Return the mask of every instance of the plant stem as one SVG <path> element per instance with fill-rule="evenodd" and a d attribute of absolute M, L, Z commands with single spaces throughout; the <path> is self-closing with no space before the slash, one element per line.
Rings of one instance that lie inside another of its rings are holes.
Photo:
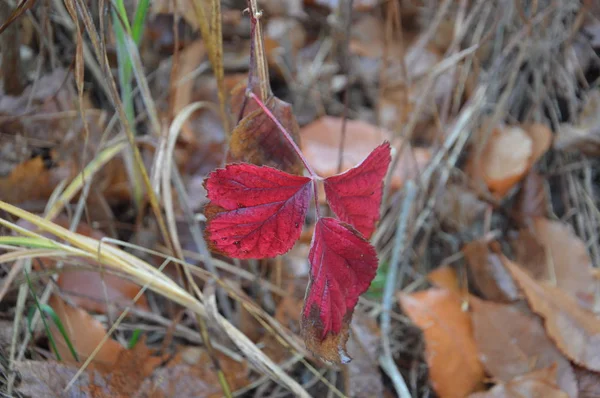
<path fill-rule="evenodd" d="M 314 170 L 310 165 L 298 146 L 288 132 L 258 96 L 252 92 L 248 92 L 248 96 L 256 102 L 257 104 L 273 122 L 275 124 L 299 157 L 313 180 L 313 186 L 315 206 L 318 220 L 321 217 L 319 207 L 317 181 L 323 179 Z"/>
<path fill-rule="evenodd" d="M 260 20 L 262 13 L 258 8 L 257 0 L 248 0 L 253 35 L 251 45 L 251 54 L 254 54 L 255 65 L 250 65 L 252 73 L 252 68 L 256 67 L 256 71 L 259 82 L 259 90 L 262 101 L 266 101 L 271 95 L 270 83 L 266 57 Z"/>

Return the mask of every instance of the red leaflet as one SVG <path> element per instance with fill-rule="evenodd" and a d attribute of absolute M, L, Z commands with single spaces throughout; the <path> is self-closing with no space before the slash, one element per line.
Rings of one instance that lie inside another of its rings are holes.
<path fill-rule="evenodd" d="M 341 220 L 352 225 L 366 237 L 369 238 L 375 229 L 375 224 L 379 218 L 379 209 L 382 198 L 383 179 L 387 172 L 391 159 L 389 142 L 385 142 L 374 150 L 361 164 L 341 174 L 324 179 L 324 186 L 327 200 L 331 208 Z"/>
<path fill-rule="evenodd" d="M 309 349 L 328 361 L 346 363 L 350 361 L 345 349 L 350 321 L 359 296 L 367 290 L 376 273 L 378 261 L 374 247 L 352 227 L 333 218 L 320 218 L 316 225 L 309 257 L 311 266 L 310 279 L 302 315 L 302 334 Z"/>
<path fill-rule="evenodd" d="M 232 164 L 212 172 L 206 180 L 205 185 L 210 202 L 205 211 L 208 223 L 206 231 L 208 244 L 215 250 L 235 258 L 260 258 L 273 257 L 284 253 L 291 249 L 295 242 L 299 238 L 311 195 L 312 179 L 304 177 L 292 175 L 270 167 L 261 167 L 249 164 Z"/>

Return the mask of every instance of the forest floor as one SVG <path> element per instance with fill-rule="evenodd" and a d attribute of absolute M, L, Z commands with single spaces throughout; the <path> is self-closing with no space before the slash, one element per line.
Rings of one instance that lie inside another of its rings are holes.
<path fill-rule="evenodd" d="M 600 25 L 600 7 L 590 0 L 263 0 L 114 0 L 19 1 L 0 2 L 0 395 L 10 397 L 529 397 L 600 397 Z"/>

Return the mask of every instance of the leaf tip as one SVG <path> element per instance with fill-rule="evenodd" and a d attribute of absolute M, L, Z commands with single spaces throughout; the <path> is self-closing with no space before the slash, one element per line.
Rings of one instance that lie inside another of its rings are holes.
<path fill-rule="evenodd" d="M 314 304 L 309 311 L 302 310 L 303 315 L 301 322 L 301 335 L 305 342 L 307 349 L 321 360 L 330 364 L 348 364 L 352 359 L 348 353 L 346 347 L 349 336 L 349 324 L 351 319 L 352 313 L 347 313 L 344 317 L 342 326 L 339 332 L 327 331 L 321 320 L 319 315 L 320 311 Z"/>

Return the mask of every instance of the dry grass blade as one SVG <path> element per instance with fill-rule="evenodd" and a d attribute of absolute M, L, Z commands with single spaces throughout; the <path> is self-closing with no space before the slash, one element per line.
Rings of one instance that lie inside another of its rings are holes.
<path fill-rule="evenodd" d="M 224 129 L 228 134 L 231 130 L 231 123 L 227 109 L 227 96 L 224 78 L 223 51 L 221 6 L 219 0 L 192 0 L 198 23 L 199 24 L 202 36 L 208 49 L 208 55 L 217 83 L 221 117 Z M 206 7 L 204 3 L 208 5 L 211 13 L 210 18 L 206 15 Z"/>
<path fill-rule="evenodd" d="M 126 274 L 135 282 L 143 286 L 147 286 L 153 291 L 177 303 L 190 310 L 199 316 L 206 318 L 207 312 L 204 305 L 166 276 L 151 265 L 133 255 L 101 241 L 72 232 L 38 216 L 4 202 L 0 201 L 0 209 L 32 223 L 43 230 L 51 233 L 58 238 L 63 239 L 85 253 L 89 257 L 106 266 Z M 258 369 L 262 370 L 273 379 L 300 396 L 309 397 L 308 393 L 295 381 L 288 376 L 241 332 L 237 329 L 226 319 L 217 312 L 210 314 L 227 333 L 235 344 Z M 0 219 L 1 224 L 23 235 L 35 238 L 46 239 L 5 220 Z"/>

